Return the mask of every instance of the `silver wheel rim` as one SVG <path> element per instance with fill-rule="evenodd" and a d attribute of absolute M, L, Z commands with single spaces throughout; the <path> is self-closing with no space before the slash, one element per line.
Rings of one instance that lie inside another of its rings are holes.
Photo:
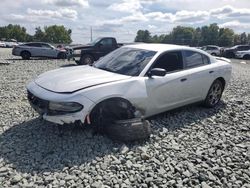
<path fill-rule="evenodd" d="M 222 91 L 221 85 L 218 83 L 214 83 L 216 84 L 213 84 L 209 92 L 209 96 L 208 94 L 209 99 L 209 103 L 212 105 L 214 105 L 218 103 L 221 97 Z"/>

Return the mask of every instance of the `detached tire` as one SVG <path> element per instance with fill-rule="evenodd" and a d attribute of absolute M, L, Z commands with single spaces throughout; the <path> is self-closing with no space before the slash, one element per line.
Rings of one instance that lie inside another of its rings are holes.
<path fill-rule="evenodd" d="M 29 60 L 31 56 L 30 52 L 26 51 L 22 51 L 24 52 L 21 52 L 21 56 L 23 60 Z"/>
<path fill-rule="evenodd" d="M 116 140 L 124 142 L 129 142 L 139 140 L 143 140 L 148 139 L 151 133 L 150 123 L 146 120 L 142 120 L 139 118 L 135 118 L 133 119 L 125 120 L 121 120 L 117 121 L 113 124 L 110 125 L 105 128 L 105 132 L 108 137 L 114 140 Z"/>
<path fill-rule="evenodd" d="M 92 65 L 94 62 L 94 58 L 90 55 L 83 55 L 82 57 L 81 55 L 80 61 L 77 63 L 80 65 Z"/>
<path fill-rule="evenodd" d="M 107 135 L 110 138 L 118 141 L 127 142 L 146 139 L 150 136 L 151 131 L 150 129 L 150 125 L 148 121 L 144 120 L 140 117 L 135 118 L 135 112 L 137 112 L 130 102 L 124 99 L 120 98 L 111 98 L 113 99 L 108 99 L 100 103 L 94 108 L 90 114 L 90 120 L 95 132 Z"/>
<path fill-rule="evenodd" d="M 214 81 L 211 86 L 206 97 L 205 102 L 204 100 L 204 105 L 209 108 L 213 108 L 214 107 L 219 103 L 224 89 L 224 85 L 223 85 L 222 81 L 221 81 L 218 79 Z"/>

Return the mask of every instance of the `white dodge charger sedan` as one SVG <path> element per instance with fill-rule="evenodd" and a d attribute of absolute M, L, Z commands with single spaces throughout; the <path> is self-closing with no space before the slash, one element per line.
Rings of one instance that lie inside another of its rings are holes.
<path fill-rule="evenodd" d="M 232 69 L 228 59 L 214 57 L 203 51 L 193 48 L 175 45 L 159 44 L 137 44 L 122 47 L 112 52 L 93 64 L 93 66 L 86 65 L 82 66 L 62 68 L 47 72 L 39 76 L 27 86 L 28 94 L 28 98 L 31 105 L 45 120 L 59 124 L 65 124 L 77 122 L 102 125 L 106 122 L 132 118 L 140 116 L 145 118 L 169 110 L 189 104 L 198 102 L 202 102 L 208 107 L 213 107 L 219 102 L 223 92 L 230 79 Z"/>

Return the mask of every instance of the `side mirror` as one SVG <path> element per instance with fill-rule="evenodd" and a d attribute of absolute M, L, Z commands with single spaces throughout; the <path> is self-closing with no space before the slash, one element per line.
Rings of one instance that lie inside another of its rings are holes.
<path fill-rule="evenodd" d="M 166 75 L 167 71 L 165 69 L 159 68 L 154 68 L 150 70 L 148 74 L 149 77 L 156 76 L 162 76 L 162 77 Z"/>

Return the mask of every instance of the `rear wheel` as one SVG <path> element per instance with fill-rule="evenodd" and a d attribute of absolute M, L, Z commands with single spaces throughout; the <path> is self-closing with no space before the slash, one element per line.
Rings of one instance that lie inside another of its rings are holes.
<path fill-rule="evenodd" d="M 246 55 L 244 55 L 243 58 L 245 60 L 250 60 L 250 55 L 248 54 Z"/>
<path fill-rule="evenodd" d="M 219 102 L 221 98 L 223 91 L 224 87 L 222 82 L 218 79 L 214 81 L 209 90 L 206 98 L 204 102 L 206 107 L 210 107 L 211 108 L 217 105 Z"/>
<path fill-rule="evenodd" d="M 31 56 L 30 52 L 26 51 L 23 51 L 21 54 L 22 59 L 27 60 L 29 60 Z"/>
<path fill-rule="evenodd" d="M 94 62 L 94 58 L 90 55 L 83 55 L 83 57 L 82 55 L 78 64 L 81 65 L 92 65 Z"/>

